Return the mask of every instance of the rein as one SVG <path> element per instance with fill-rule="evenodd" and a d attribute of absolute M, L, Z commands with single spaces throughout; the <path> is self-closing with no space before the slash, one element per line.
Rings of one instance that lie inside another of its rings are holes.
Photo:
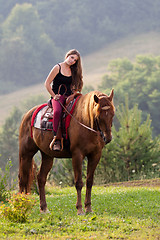
<path fill-rule="evenodd" d="M 100 128 L 99 124 L 97 119 L 96 118 L 96 123 L 98 131 L 95 130 L 83 124 L 76 119 L 66 108 L 59 100 L 57 100 L 62 107 L 66 112 L 68 114 L 72 117 L 70 118 L 73 118 L 73 120 L 83 127 L 97 134 L 101 133 L 100 134 L 100 135 L 104 142 L 106 142 L 106 138 L 105 138 L 104 134 Z M 64 96 L 67 90 L 66 86 L 63 84 L 62 83 L 59 87 L 58 92 L 59 95 L 60 91 L 60 90 L 63 85 L 65 88 L 65 93 L 63 94 Z"/>
<path fill-rule="evenodd" d="M 59 100 L 57 100 L 65 111 L 67 112 L 67 115 L 68 113 L 71 117 L 72 118 L 79 124 L 83 127 L 97 134 L 99 133 L 95 130 L 83 124 L 76 119 L 66 108 Z M 60 90 L 63 85 L 65 87 L 65 91 L 63 95 L 65 95 L 65 94 L 67 90 L 66 86 L 63 84 L 62 83 L 59 87 L 58 92 L 58 94 L 60 94 Z"/>
<path fill-rule="evenodd" d="M 72 119 L 78 123 L 78 124 L 87 129 L 97 134 L 97 136 L 100 132 L 100 135 L 103 141 L 106 143 L 106 137 L 104 135 L 103 131 L 101 130 L 97 119 L 96 118 L 96 123 L 98 130 L 98 131 L 95 130 L 83 124 L 76 119 L 65 107 L 59 100 L 58 101 L 62 107 L 67 113 L 68 114 L 72 117 L 70 118 L 74 118 Z"/>
<path fill-rule="evenodd" d="M 67 113 L 68 114 L 72 117 L 70 118 L 72 118 L 79 124 L 83 127 L 97 134 L 98 134 L 98 131 L 95 130 L 83 124 L 76 119 L 65 107 L 59 100 L 58 101 L 63 108 Z"/>

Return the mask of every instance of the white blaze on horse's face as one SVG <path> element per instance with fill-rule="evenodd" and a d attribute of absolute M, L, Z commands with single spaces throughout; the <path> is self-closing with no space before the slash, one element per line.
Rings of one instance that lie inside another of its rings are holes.
<path fill-rule="evenodd" d="M 106 116 L 108 114 L 107 110 L 111 107 L 109 106 L 105 106 L 101 108 L 103 109 L 102 110 L 106 111 Z"/>
<path fill-rule="evenodd" d="M 112 132 L 111 134 L 112 123 L 114 115 L 114 111 L 112 107 L 112 105 L 110 106 L 105 106 L 101 108 L 102 112 L 102 120 L 100 116 L 101 122 L 102 130 L 104 133 L 104 135 L 106 139 L 105 143 L 107 144 L 108 143 L 112 140 Z"/>
<path fill-rule="evenodd" d="M 103 109 L 101 110 L 107 110 L 111 107 L 109 106 L 105 106 L 101 108 Z"/>
<path fill-rule="evenodd" d="M 112 123 L 114 115 L 114 111 L 115 111 L 112 100 L 113 98 L 113 89 L 110 95 L 110 96 L 105 95 L 105 94 L 98 97 L 99 96 L 94 96 L 94 99 L 97 104 L 97 115 L 101 131 L 102 131 L 106 139 L 106 141 L 104 142 L 109 143 L 111 141 L 112 137 L 111 131 Z"/>

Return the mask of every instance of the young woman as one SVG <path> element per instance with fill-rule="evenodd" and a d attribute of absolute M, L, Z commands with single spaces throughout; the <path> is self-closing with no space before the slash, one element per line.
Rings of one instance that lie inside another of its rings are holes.
<path fill-rule="evenodd" d="M 77 92 L 81 92 L 83 84 L 82 77 L 82 70 L 80 53 L 75 49 L 73 49 L 66 53 L 65 59 L 64 61 L 54 66 L 50 72 L 45 82 L 45 86 L 49 93 L 50 93 L 51 97 L 52 106 L 54 110 L 53 119 L 53 125 L 54 137 L 50 145 L 50 149 L 53 150 L 60 150 L 60 141 L 57 137 L 57 132 L 62 112 L 62 107 L 59 102 L 60 101 L 63 105 L 65 101 L 72 100 Z M 52 82 L 52 86 L 51 88 L 51 84 Z"/>

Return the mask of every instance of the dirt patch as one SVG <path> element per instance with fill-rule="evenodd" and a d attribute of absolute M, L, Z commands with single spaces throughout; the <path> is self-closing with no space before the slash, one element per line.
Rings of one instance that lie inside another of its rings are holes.
<path fill-rule="evenodd" d="M 153 179 L 139 180 L 129 181 L 114 183 L 105 184 L 105 186 L 117 186 L 132 187 L 139 187 L 137 186 L 142 187 L 160 187 L 160 178 L 155 178 L 157 179 Z"/>

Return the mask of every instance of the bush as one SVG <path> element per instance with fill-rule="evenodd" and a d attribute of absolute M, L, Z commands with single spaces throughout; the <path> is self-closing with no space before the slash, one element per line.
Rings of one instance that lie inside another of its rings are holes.
<path fill-rule="evenodd" d="M 9 160 L 6 165 L 5 168 L 4 174 L 1 168 L 0 169 L 0 201 L 5 201 L 7 197 L 8 199 L 10 196 L 11 190 L 13 190 L 13 187 L 9 187 L 9 183 L 10 171 L 11 166 L 12 168 L 12 164 L 11 160 Z"/>
<path fill-rule="evenodd" d="M 14 222 L 18 222 L 22 223 L 26 222 L 32 209 L 35 204 L 35 200 L 32 199 L 28 193 L 27 195 L 22 193 L 23 194 L 14 194 L 12 195 L 10 200 L 9 201 L 9 206 L 7 206 L 4 204 L 2 205 L 0 209 L 0 213 L 7 219 Z"/>

